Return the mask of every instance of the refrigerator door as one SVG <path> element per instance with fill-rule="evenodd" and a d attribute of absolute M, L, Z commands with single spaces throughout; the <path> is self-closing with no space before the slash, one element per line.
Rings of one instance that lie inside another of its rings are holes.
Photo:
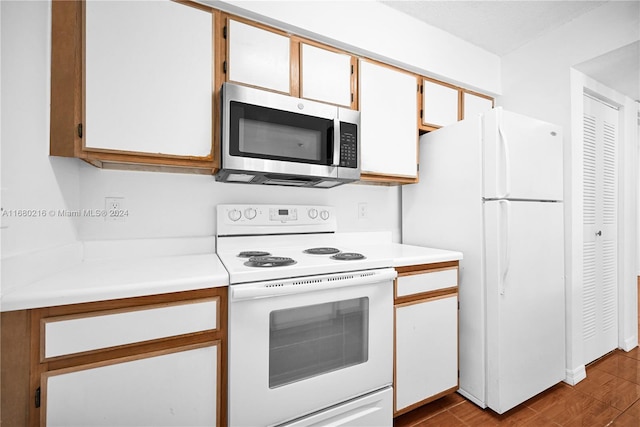
<path fill-rule="evenodd" d="M 483 181 L 483 197 L 488 199 L 563 200 L 563 143 L 561 127 L 525 116 L 506 111 L 501 108 L 496 108 L 483 114 L 483 160 L 484 164 Z"/>
<path fill-rule="evenodd" d="M 484 202 L 485 236 L 485 257 L 487 325 L 486 337 L 487 341 L 487 406 L 499 413 L 503 413 L 564 379 L 565 375 L 565 299 L 563 253 L 563 203 L 497 200 Z"/>

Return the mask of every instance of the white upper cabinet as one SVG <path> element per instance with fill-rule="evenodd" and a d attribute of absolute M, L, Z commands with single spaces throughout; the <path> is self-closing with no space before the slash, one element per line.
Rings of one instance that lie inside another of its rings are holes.
<path fill-rule="evenodd" d="M 352 98 L 351 85 L 352 67 L 351 63 L 352 57 L 348 54 L 336 52 L 306 44 L 301 42 L 300 75 L 300 97 L 339 105 L 350 108 Z"/>
<path fill-rule="evenodd" d="M 429 80 L 423 79 L 422 84 L 422 125 L 436 127 L 440 127 L 455 123 L 458 119 L 459 92 L 456 88 L 438 83 Z"/>
<path fill-rule="evenodd" d="M 485 97 L 476 95 L 468 92 L 464 92 L 463 99 L 463 107 L 464 105 L 463 114 L 463 118 L 468 118 L 485 112 L 493 108 L 493 99 Z"/>
<path fill-rule="evenodd" d="M 227 31 L 228 45 L 228 62 L 227 67 L 228 81 L 269 89 L 290 94 L 290 67 L 291 45 L 290 38 L 285 36 L 237 21 L 229 18 Z"/>
<path fill-rule="evenodd" d="M 359 62 L 359 98 L 361 117 L 361 151 L 362 155 L 361 166 L 362 173 L 390 177 L 389 181 L 404 182 L 417 179 L 417 142 L 418 138 L 417 121 L 417 105 L 416 101 L 417 81 L 414 75 L 364 60 Z"/>
<path fill-rule="evenodd" d="M 212 81 L 213 67 L 212 12 L 170 1 L 153 2 L 86 1 L 85 64 L 86 68 L 84 142 L 86 150 L 110 150 L 168 155 L 205 157 L 212 155 Z"/>

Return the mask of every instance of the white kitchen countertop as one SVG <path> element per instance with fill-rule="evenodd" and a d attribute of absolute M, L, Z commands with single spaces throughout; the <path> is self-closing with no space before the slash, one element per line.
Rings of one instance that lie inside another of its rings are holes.
<path fill-rule="evenodd" d="M 225 286 L 229 285 L 229 275 L 215 253 L 172 253 L 161 248 L 152 256 L 145 257 L 133 256 L 133 252 L 139 248 L 140 244 L 131 245 L 129 241 L 127 247 L 133 247 L 117 256 L 106 256 L 115 252 L 109 243 L 106 251 L 101 243 L 87 244 L 84 250 L 85 258 L 65 268 L 3 292 L 0 301 L 0 311 L 9 311 L 133 297 Z M 460 260 L 463 256 L 461 252 L 394 243 L 386 239 L 386 232 L 379 235 L 372 234 L 373 239 L 358 247 L 369 257 L 389 260 L 391 267 L 397 267 Z M 209 242 L 199 243 L 194 250 L 198 252 L 209 247 Z M 354 236 L 346 233 L 340 237 L 349 238 Z M 117 244 L 116 249 L 124 246 Z"/>
<path fill-rule="evenodd" d="M 463 259 L 463 255 L 461 252 L 425 247 L 395 243 L 382 243 L 367 247 L 363 252 L 372 256 L 378 256 L 388 258 L 392 260 L 392 267 L 398 267 L 452 261 L 457 261 Z"/>
<path fill-rule="evenodd" d="M 1 296 L 1 311 L 8 311 L 115 299 L 200 289 L 224 286 L 228 285 L 228 275 L 217 256 L 213 254 L 205 254 L 126 259 L 86 260 L 75 266 L 53 274 L 45 278 L 17 288 Z"/>

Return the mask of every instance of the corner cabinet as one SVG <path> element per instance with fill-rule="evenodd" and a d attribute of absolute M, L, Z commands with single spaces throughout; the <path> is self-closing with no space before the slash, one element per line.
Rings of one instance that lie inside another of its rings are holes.
<path fill-rule="evenodd" d="M 398 276 L 395 282 L 394 303 L 395 334 L 394 339 L 394 416 L 400 415 L 443 396 L 458 390 L 458 261 L 432 264 L 396 268 Z"/>
<path fill-rule="evenodd" d="M 418 179 L 418 139 L 416 93 L 417 89 L 417 80 L 415 75 L 384 65 L 367 60 L 359 60 L 359 104 L 361 115 L 361 168 L 363 181 L 374 181 L 390 183 L 415 183 Z"/>
<path fill-rule="evenodd" d="M 460 102 L 460 96 L 461 92 L 457 87 L 439 82 L 429 79 L 423 78 L 421 82 L 421 96 L 420 103 L 421 109 L 420 120 L 420 129 L 426 131 L 434 130 L 454 123 L 461 119 Z"/>
<path fill-rule="evenodd" d="M 481 114 L 493 108 L 494 104 L 493 98 L 480 94 L 468 91 L 463 91 L 463 96 L 462 100 L 463 108 L 463 113 L 462 118 L 468 118 L 477 115 Z"/>
<path fill-rule="evenodd" d="M 51 104 L 50 154 L 55 156 L 78 157 L 98 167 L 163 170 L 210 173 L 216 168 L 213 140 L 214 124 L 213 117 L 218 114 L 214 99 L 214 47 L 213 36 L 217 12 L 190 2 L 159 1 L 155 2 L 133 2 L 53 1 L 52 6 Z"/>
<path fill-rule="evenodd" d="M 27 402 L 17 399 L 3 404 L 2 410 L 20 425 L 43 426 L 83 425 L 226 426 L 226 317 L 227 287 L 186 292 L 3 313 L 3 333 L 15 333 L 15 328 L 21 329 L 26 337 L 15 347 L 3 352 L 3 363 L 14 363 L 14 359 L 28 355 L 29 364 L 16 372 L 2 373 L 3 397 L 6 383 L 29 392 L 17 394 L 27 398 Z"/>

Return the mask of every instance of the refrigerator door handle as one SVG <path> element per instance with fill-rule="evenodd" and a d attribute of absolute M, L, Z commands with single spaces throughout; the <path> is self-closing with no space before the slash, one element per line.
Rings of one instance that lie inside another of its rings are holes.
<path fill-rule="evenodd" d="M 504 160 L 504 191 L 503 195 L 498 198 L 508 198 L 510 194 L 510 177 L 511 175 L 509 146 L 507 138 L 505 133 L 503 129 L 502 120 L 501 116 L 498 119 L 498 131 L 500 138 L 501 144 L 503 148 Z"/>
<path fill-rule="evenodd" d="M 506 200 L 500 200 L 499 203 L 501 207 L 501 219 L 500 223 L 501 227 L 501 242 L 500 247 L 502 250 L 500 256 L 501 262 L 500 283 L 499 285 L 500 295 L 505 295 L 506 280 L 510 264 L 509 224 L 510 210 L 510 202 Z"/>

